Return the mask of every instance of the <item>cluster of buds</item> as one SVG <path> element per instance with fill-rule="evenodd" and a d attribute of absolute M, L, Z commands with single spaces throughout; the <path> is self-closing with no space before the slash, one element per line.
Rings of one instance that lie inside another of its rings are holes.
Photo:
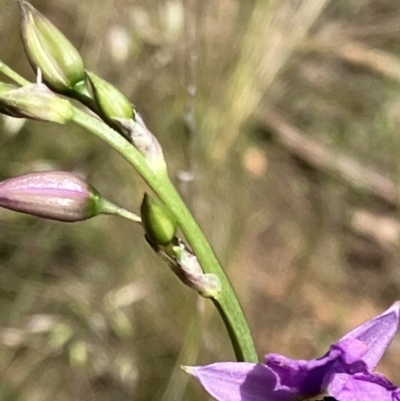
<path fill-rule="evenodd" d="M 38 76 L 38 83 L 20 87 L 0 82 L 0 113 L 15 117 L 20 117 L 65 124 L 74 114 L 70 101 L 58 95 L 74 98 L 90 108 L 94 112 L 109 126 L 124 136 L 143 155 L 151 169 L 156 173 L 166 169 L 163 153 L 159 142 L 149 130 L 128 99 L 115 87 L 95 74 L 86 70 L 80 54 L 66 37 L 45 17 L 26 1 L 18 0 L 22 10 L 22 41 L 29 61 Z M 183 242 L 176 237 L 177 223 L 174 217 L 164 205 L 146 194 L 141 205 L 141 218 L 117 206 L 103 198 L 92 186 L 82 179 L 69 172 L 47 172 L 33 173 L 0 182 L 0 207 L 31 215 L 64 222 L 73 222 L 85 220 L 101 214 L 112 214 L 122 216 L 137 222 L 141 222 L 148 241 L 155 251 L 163 258 L 182 281 L 205 297 L 215 297 L 222 289 L 217 277 L 212 274 L 204 274 L 196 257 Z"/>
<path fill-rule="evenodd" d="M 0 91 L 0 112 L 8 115 L 55 122 L 64 122 L 70 118 L 72 110 L 68 101 L 60 98 L 40 83 L 42 78 L 44 84 L 53 91 L 80 101 L 98 115 L 105 123 L 129 140 L 145 158 L 150 168 L 157 172 L 166 168 L 162 150 L 158 141 L 147 128 L 129 100 L 115 87 L 93 73 L 86 70 L 81 56 L 78 51 L 66 37 L 45 17 L 40 13 L 29 3 L 23 0 L 19 0 L 22 12 L 22 21 L 21 26 L 22 40 L 25 52 L 35 72 L 40 77 L 38 85 L 21 89 L 8 87 L 4 84 Z"/>

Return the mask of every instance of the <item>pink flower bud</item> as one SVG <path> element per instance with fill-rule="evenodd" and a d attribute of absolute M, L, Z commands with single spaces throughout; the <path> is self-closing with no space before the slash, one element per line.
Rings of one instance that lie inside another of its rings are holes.
<path fill-rule="evenodd" d="M 0 183 L 0 206 L 15 211 L 49 219 L 67 222 L 74 222 L 88 219 L 102 213 L 108 213 L 107 205 L 110 204 L 103 199 L 95 189 L 82 179 L 68 172 L 52 171 L 42 172 L 32 173 L 18 177 L 8 179 Z"/>

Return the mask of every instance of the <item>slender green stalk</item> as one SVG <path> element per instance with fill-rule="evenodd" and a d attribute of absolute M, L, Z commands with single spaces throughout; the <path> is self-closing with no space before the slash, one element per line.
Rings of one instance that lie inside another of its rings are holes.
<path fill-rule="evenodd" d="M 205 273 L 212 273 L 218 276 L 222 285 L 222 291 L 214 301 L 226 325 L 238 360 L 243 361 L 254 362 L 258 360 L 253 340 L 246 320 L 240 305 L 230 283 L 207 240 L 170 180 L 166 171 L 154 173 L 149 166 L 145 158 L 127 141 L 118 133 L 96 118 L 74 108 L 73 121 L 104 140 L 120 153 L 129 163 L 137 169 L 139 173 L 175 216 L 182 231 L 197 257 Z"/>
<path fill-rule="evenodd" d="M 14 71 L 3 62 L 0 59 L 0 72 L 22 86 L 30 84 L 31 83 L 24 78 Z"/>
<path fill-rule="evenodd" d="M 137 215 L 125 209 L 121 208 L 120 208 L 114 213 L 119 216 L 130 220 L 137 223 L 141 223 L 141 218 Z"/>
<path fill-rule="evenodd" d="M 116 215 L 127 219 L 136 223 L 142 224 L 141 223 L 141 217 L 123 208 L 118 206 L 111 202 L 103 198 L 102 197 L 100 205 L 101 211 L 104 214 Z"/>

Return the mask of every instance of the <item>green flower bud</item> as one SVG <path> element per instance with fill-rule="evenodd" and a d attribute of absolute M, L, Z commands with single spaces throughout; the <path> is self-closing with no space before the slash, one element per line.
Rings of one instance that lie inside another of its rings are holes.
<path fill-rule="evenodd" d="M 51 91 L 43 84 L 34 84 L 23 87 L 16 88 L 5 84 L 0 84 L 0 113 L 21 118 L 28 118 L 43 121 L 53 122 L 63 124 L 71 118 L 73 111 L 72 107 L 69 101 L 60 97 Z"/>
<path fill-rule="evenodd" d="M 148 239 L 152 244 L 165 246 L 170 244 L 174 237 L 177 229 L 177 222 L 166 207 L 160 202 L 152 198 L 147 194 L 145 194 L 141 207 L 141 212 L 142 224 Z"/>
<path fill-rule="evenodd" d="M 117 123 L 120 127 L 119 120 L 135 120 L 135 114 L 134 109 L 129 100 L 115 87 L 111 84 L 92 73 L 86 70 L 86 74 L 92 86 L 94 98 L 105 120 L 114 124 Z"/>
<path fill-rule="evenodd" d="M 36 72 L 38 68 L 42 71 L 44 82 L 54 90 L 58 92 L 64 93 L 70 90 L 76 90 L 81 86 L 85 86 L 85 79 L 84 64 L 79 53 L 71 43 L 52 23 L 35 9 L 32 5 L 25 1 L 21 0 L 19 1 L 22 11 L 22 20 L 21 27 L 22 39 L 25 51 L 32 66 Z"/>
<path fill-rule="evenodd" d="M 0 183 L 0 207 L 6 208 L 14 211 L 54 220 L 65 222 L 75 222 L 85 220 L 101 214 L 111 214 L 122 215 L 120 208 L 105 199 L 89 184 L 81 178 L 71 173 L 59 171 L 49 171 L 26 174 L 22 176 L 11 178 Z"/>

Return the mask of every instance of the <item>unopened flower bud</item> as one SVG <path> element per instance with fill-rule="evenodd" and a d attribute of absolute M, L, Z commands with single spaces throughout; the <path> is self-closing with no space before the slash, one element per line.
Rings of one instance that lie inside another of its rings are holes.
<path fill-rule="evenodd" d="M 177 223 L 175 219 L 166 207 L 160 202 L 152 198 L 147 194 L 145 194 L 141 207 L 141 215 L 143 227 L 150 242 L 156 245 L 166 246 L 174 239 L 177 228 Z"/>
<path fill-rule="evenodd" d="M 0 112 L 15 117 L 26 118 L 63 124 L 71 118 L 73 111 L 72 107 L 69 101 L 60 97 L 51 91 L 43 84 L 34 84 L 23 87 L 9 87 L 8 90 L 3 83 L 0 87 Z"/>
<path fill-rule="evenodd" d="M 65 222 L 75 222 L 88 219 L 103 213 L 110 214 L 117 214 L 119 208 L 106 200 L 89 184 L 79 177 L 71 173 L 55 171 L 33 173 L 9 179 L 0 183 L 0 206 L 15 211 L 39 217 Z"/>
<path fill-rule="evenodd" d="M 102 79 L 93 73 L 86 71 L 86 76 L 87 74 L 93 90 L 93 95 L 96 102 L 102 115 L 101 116 L 106 122 L 121 129 L 123 128 L 120 121 L 125 121 L 127 122 L 135 119 L 135 112 L 133 106 L 125 96 L 115 87 L 113 85 Z M 129 134 L 124 132 L 127 136 Z"/>
<path fill-rule="evenodd" d="M 78 90 L 79 87 L 86 85 L 83 60 L 77 50 L 65 36 L 45 17 L 40 13 L 28 2 L 21 0 L 19 1 L 22 11 L 22 20 L 21 27 L 22 39 L 25 51 L 32 66 L 36 72 L 38 68 L 42 71 L 44 82 L 50 86 L 53 90 L 63 93 L 72 90 Z"/>

